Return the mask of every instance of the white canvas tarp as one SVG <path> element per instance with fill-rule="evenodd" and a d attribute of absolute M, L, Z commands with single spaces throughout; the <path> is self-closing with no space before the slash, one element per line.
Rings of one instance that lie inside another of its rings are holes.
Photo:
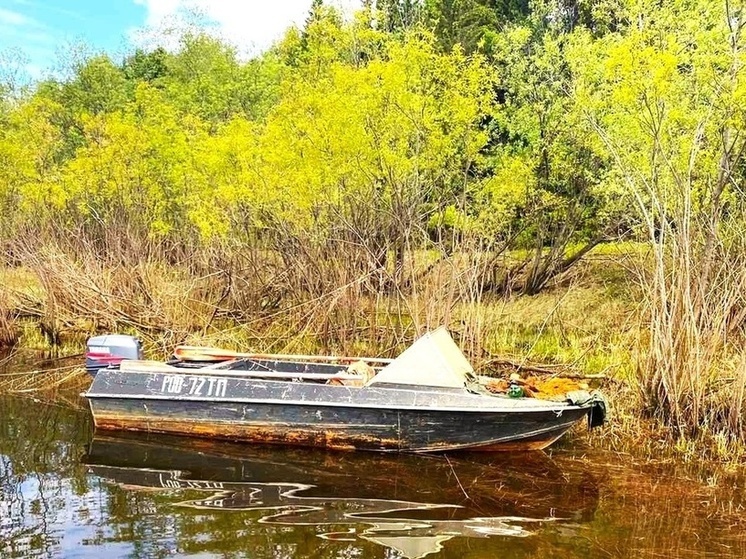
<path fill-rule="evenodd" d="M 417 340 L 391 363 L 380 371 L 368 384 L 384 383 L 407 384 L 442 387 L 465 387 L 467 376 L 474 373 L 471 365 L 451 337 L 444 326 L 424 335 Z"/>

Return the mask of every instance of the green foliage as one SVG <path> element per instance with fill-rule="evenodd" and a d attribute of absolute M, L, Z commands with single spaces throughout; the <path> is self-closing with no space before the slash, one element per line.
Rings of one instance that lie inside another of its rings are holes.
<path fill-rule="evenodd" d="M 55 174 L 57 170 L 55 155 L 64 139 L 59 129 L 50 122 L 51 118 L 60 111 L 60 107 L 53 102 L 42 98 L 35 98 L 16 107 L 6 117 L 0 130 L 0 209 L 4 217 L 0 222 L 0 233 L 4 239 L 12 238 L 17 228 L 27 219 L 37 219 L 48 199 L 54 195 L 44 184 L 45 179 Z"/>
<path fill-rule="evenodd" d="M 0 142 L 2 203 L 20 222 L 30 217 L 100 232 L 120 225 L 158 239 L 266 239 L 278 234 L 303 235 L 322 243 L 338 238 L 366 248 L 380 265 L 394 252 L 426 246 L 444 232 L 494 248 L 523 248 L 521 289 L 536 291 L 582 256 L 587 248 L 616 232 L 634 230 L 641 217 L 629 203 L 630 192 L 623 179 L 632 168 L 664 186 L 671 181 L 655 153 L 662 152 L 683 169 L 700 125 L 703 135 L 714 136 L 724 119 L 742 119 L 740 87 L 718 88 L 712 78 L 728 70 L 727 47 L 705 7 L 681 1 L 669 9 L 645 8 L 615 0 L 601 2 L 434 0 L 426 2 L 368 2 L 350 23 L 322 2 L 315 2 L 302 29 L 290 29 L 277 46 L 253 60 L 240 60 L 233 48 L 210 36 L 185 34 L 176 52 L 136 50 L 119 64 L 104 56 L 85 57 L 73 65 L 70 79 L 47 79 L 14 103 L 5 102 Z M 719 168 L 717 141 L 698 142 L 702 170 L 694 184 L 702 200 Z M 652 152 L 646 132 L 659 115 L 669 131 Z M 728 204 L 739 203 L 732 192 L 723 193 Z M 675 192 L 669 187 L 666 204 L 675 204 Z M 691 24 L 692 12 L 708 25 Z M 422 18 L 435 34 L 417 26 Z"/>
<path fill-rule="evenodd" d="M 379 28 L 389 33 L 397 32 L 411 29 L 421 22 L 423 7 L 419 0 L 376 0 L 375 6 L 377 11 L 378 25 Z"/>
<path fill-rule="evenodd" d="M 176 55 L 168 57 L 165 64 L 167 77 L 164 81 L 163 85 L 172 104 L 184 114 L 191 114 L 209 122 L 218 122 L 238 113 L 242 105 L 241 92 L 241 70 L 234 50 L 216 39 L 203 35 L 186 35 L 181 40 L 181 48 Z"/>
<path fill-rule="evenodd" d="M 581 29 L 599 37 L 622 30 L 627 24 L 629 15 L 628 8 L 632 3 L 625 0 L 532 0 L 530 18 L 536 29 L 549 29 L 554 32 L 567 33 Z"/>
<path fill-rule="evenodd" d="M 495 48 L 493 44 L 503 29 L 510 24 L 523 21 L 530 13 L 528 0 L 425 0 L 425 11 L 428 24 L 434 27 L 437 36 L 444 50 L 450 50 L 456 45 L 461 45 L 467 52 L 480 51 L 488 55 L 492 54 Z"/>
<path fill-rule="evenodd" d="M 122 69 L 126 78 L 133 82 L 141 81 L 154 82 L 166 75 L 168 71 L 167 64 L 168 54 L 161 46 L 150 52 L 146 52 L 141 49 L 137 49 L 134 54 L 126 58 L 122 66 Z"/>
<path fill-rule="evenodd" d="M 195 188 L 202 188 L 203 184 L 195 184 L 192 155 L 205 138 L 204 124 L 193 117 L 181 118 L 176 109 L 165 104 L 160 93 L 144 83 L 137 87 L 133 103 L 123 112 L 108 115 L 92 116 L 85 120 L 84 129 L 86 145 L 78 150 L 75 158 L 65 164 L 50 185 L 56 187 L 59 195 L 49 201 L 57 208 L 65 210 L 71 220 L 81 219 L 95 226 L 106 228 L 116 227 L 118 223 L 126 223 L 135 229 L 159 236 L 179 231 L 182 235 L 189 230 L 187 219 Z"/>
<path fill-rule="evenodd" d="M 573 59 L 579 79 L 578 95 L 585 101 L 586 115 L 615 165 L 614 180 L 621 184 L 628 204 L 636 209 L 653 253 L 653 269 L 646 277 L 646 322 L 649 327 L 645 356 L 638 369 L 648 410 L 667 422 L 680 437 L 695 436 L 704 428 L 743 441 L 743 375 L 732 371 L 732 354 L 743 355 L 743 262 L 746 216 L 743 193 L 746 114 L 743 109 L 745 7 L 742 3 L 696 2 L 681 0 L 654 9 L 641 5 L 630 6 L 630 21 L 638 22 L 623 33 L 609 35 L 599 40 L 579 35 Z M 720 378 L 724 370 L 737 381 L 733 382 Z M 714 388 L 721 381 L 725 389 Z"/>
<path fill-rule="evenodd" d="M 22 105 L 29 107 L 44 100 L 48 108 L 36 126 L 56 135 L 45 148 L 46 167 L 32 180 L 20 181 L 23 157 L 8 148 L 8 159 L 19 163 L 9 166 L 5 200 L 67 227 L 81 227 L 95 236 L 122 226 L 145 237 L 170 240 L 232 238 L 242 240 L 300 236 L 321 244 L 341 240 L 372 255 L 371 266 L 386 268 L 392 255 L 399 269 L 406 253 L 448 233 L 452 240 L 469 237 L 490 246 L 534 247 L 543 270 L 531 289 L 540 289 L 569 256 L 564 248 L 580 240 L 594 240 L 611 219 L 603 189 L 604 164 L 581 119 L 565 54 L 566 37 L 543 27 L 552 5 L 541 3 L 542 17 L 521 0 L 502 2 L 467 0 L 460 2 L 369 2 L 349 24 L 322 2 L 315 2 L 301 31 L 292 28 L 275 48 L 252 60 L 240 61 L 233 48 L 207 35 L 185 34 L 176 52 L 137 50 L 118 65 L 102 55 L 85 58 L 73 65 L 71 79 L 43 81 Z M 417 26 L 424 17 L 437 29 L 434 35 Z M 554 247 L 545 260 L 545 247 Z"/>
<path fill-rule="evenodd" d="M 740 12 L 735 13 L 730 27 L 724 15 L 723 6 L 716 2 L 691 3 L 679 2 L 655 12 L 640 8 L 630 16 L 643 23 L 622 35 L 611 35 L 598 42 L 580 35 L 572 46 L 575 70 L 582 78 L 578 92 L 593 125 L 597 127 L 602 145 L 615 159 L 616 178 L 625 180 L 628 196 L 638 192 L 641 196 L 628 201 L 647 207 L 655 195 L 663 203 L 656 210 L 659 219 L 681 210 L 682 192 L 692 189 L 692 202 L 705 211 L 715 193 L 737 203 L 733 192 L 723 181 L 733 179 L 723 171 L 740 175 L 737 167 L 724 167 L 724 148 L 727 157 L 739 155 L 742 143 L 741 132 L 746 122 L 742 103 L 745 92 L 740 75 L 741 47 Z M 693 10 L 698 16 L 692 20 Z"/>
<path fill-rule="evenodd" d="M 314 73 L 291 76 L 286 83 L 280 101 L 268 116 L 265 125 L 256 129 L 252 138 L 246 136 L 246 125 L 236 121 L 222 132 L 222 159 L 234 162 L 235 168 L 243 178 L 217 198 L 225 207 L 240 205 L 253 207 L 257 225 L 266 225 L 268 219 L 307 230 L 316 228 L 321 232 L 343 217 L 357 234 L 385 231 L 392 235 L 407 235 L 426 226 L 428 215 L 421 213 L 426 202 L 436 206 L 454 202 L 453 197 L 467 167 L 478 155 L 486 136 L 474 125 L 489 101 L 490 76 L 481 60 L 469 60 L 461 53 L 438 55 L 432 36 L 416 33 L 400 41 L 389 41 L 381 57 L 362 66 L 327 60 L 324 67 L 313 59 Z M 377 41 L 384 42 L 387 38 L 378 32 Z M 370 209 L 377 214 L 371 223 Z"/>

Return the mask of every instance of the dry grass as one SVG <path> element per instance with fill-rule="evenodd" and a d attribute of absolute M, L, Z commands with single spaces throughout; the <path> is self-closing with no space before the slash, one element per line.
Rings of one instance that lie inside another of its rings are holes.
<path fill-rule="evenodd" d="M 746 340 L 743 329 L 746 316 L 746 261 L 744 250 L 746 238 L 739 224 L 708 215 L 697 214 L 686 205 L 676 227 L 668 226 L 664 228 L 659 242 L 653 244 L 653 267 L 639 270 L 640 281 L 645 287 L 645 319 L 647 329 L 637 364 L 637 374 L 647 411 L 664 422 L 683 443 L 699 437 L 714 438 L 722 437 L 743 443 L 746 439 L 743 416 L 746 381 Z"/>
<path fill-rule="evenodd" d="M 17 343 L 19 335 L 16 327 L 16 323 L 12 314 L 7 298 L 0 293 L 0 348 L 13 346 Z"/>
<path fill-rule="evenodd" d="M 80 390 L 88 386 L 90 382 L 90 377 L 85 370 L 78 364 L 73 364 L 45 369 L 14 372 L 8 372 L 0 375 L 0 394 L 51 394 L 59 390 L 68 391 L 75 391 Z"/>
<path fill-rule="evenodd" d="M 166 353 L 176 343 L 198 341 L 267 351 L 394 355 L 425 330 L 447 324 L 477 365 L 497 354 L 518 355 L 527 359 L 574 364 L 589 372 L 622 368 L 630 304 L 609 290 L 619 291 L 620 278 L 609 275 L 609 256 L 580 267 L 576 274 L 538 296 L 505 298 L 483 294 L 482 285 L 489 254 L 465 251 L 446 257 L 434 251 L 412 252 L 396 284 L 392 269 L 373 270 L 366 268 L 363 257 L 309 246 L 294 258 L 267 250 L 225 247 L 194 252 L 188 260 L 170 264 L 161 256 L 136 259 L 125 264 L 101 258 L 98 251 L 80 249 L 74 252 L 51 243 L 23 255 L 24 267 L 1 270 L 5 295 L 16 315 L 34 322 L 47 343 L 80 342 L 85 336 L 102 331 L 137 332 L 155 355 Z M 27 345 L 33 336 L 22 328 Z"/>
<path fill-rule="evenodd" d="M 490 355 L 518 362 L 539 362 L 570 367 L 585 374 L 603 374 L 614 378 L 629 379 L 634 368 L 632 358 L 634 349 L 639 338 L 640 320 L 639 290 L 626 270 L 626 258 L 599 252 L 578 266 L 570 276 L 564 276 L 558 284 L 538 295 L 495 300 L 486 304 L 485 343 Z"/>

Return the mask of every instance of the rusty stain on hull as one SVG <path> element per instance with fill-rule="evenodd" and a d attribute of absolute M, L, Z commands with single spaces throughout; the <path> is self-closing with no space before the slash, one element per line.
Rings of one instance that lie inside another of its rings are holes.
<path fill-rule="evenodd" d="M 170 434 L 183 434 L 200 437 L 239 441 L 245 441 L 302 446 L 311 446 L 339 450 L 371 449 L 382 450 L 400 450 L 400 442 L 396 439 L 383 439 L 356 433 L 346 433 L 339 430 L 327 430 L 322 427 L 311 429 L 291 428 L 287 426 L 275 424 L 264 424 L 260 425 L 225 423 L 206 423 L 201 421 L 181 419 L 177 421 L 160 418 L 154 419 L 142 416 L 129 416 L 103 415 L 99 414 L 96 418 L 96 428 L 106 430 L 155 432 Z"/>
<path fill-rule="evenodd" d="M 156 419 L 143 416 L 100 415 L 96 417 L 96 428 L 104 430 L 153 432 L 157 433 L 174 434 L 234 441 L 247 441 L 264 443 L 319 447 L 336 450 L 381 450 L 396 451 L 403 450 L 431 452 L 442 452 L 450 450 L 470 450 L 482 452 L 527 451 L 544 449 L 561 437 L 571 426 L 525 439 L 496 442 L 467 448 L 445 444 L 439 444 L 427 449 L 410 449 L 399 440 L 390 438 L 381 438 L 336 430 L 323 429 L 323 425 L 305 429 L 290 428 L 286 425 L 274 424 L 257 425 L 226 423 L 206 423 L 202 421 L 181 419 L 177 421 L 160 418 Z"/>

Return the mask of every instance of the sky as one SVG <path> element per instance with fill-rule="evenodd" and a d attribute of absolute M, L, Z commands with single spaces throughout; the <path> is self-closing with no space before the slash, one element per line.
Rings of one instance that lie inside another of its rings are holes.
<path fill-rule="evenodd" d="M 187 21 L 194 21 L 194 14 L 201 14 L 202 20 L 210 22 L 210 31 L 235 45 L 243 56 L 257 54 L 272 44 L 291 25 L 301 25 L 306 19 L 312 0 L 0 0 L 0 73 L 19 72 L 27 78 L 37 79 L 62 70 L 72 48 L 84 48 L 86 52 L 106 52 L 117 60 L 136 47 L 168 46 L 167 29 L 179 28 Z M 348 12 L 360 4 L 359 0 L 332 0 L 325 3 L 337 6 Z"/>

